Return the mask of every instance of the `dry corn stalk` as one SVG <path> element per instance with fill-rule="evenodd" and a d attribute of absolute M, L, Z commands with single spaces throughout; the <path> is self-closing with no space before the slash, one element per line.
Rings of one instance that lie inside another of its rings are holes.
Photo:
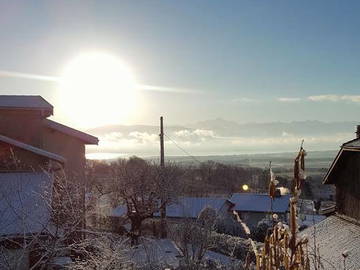
<path fill-rule="evenodd" d="M 290 230 L 286 226 L 281 223 L 274 226 L 273 231 L 270 235 L 266 237 L 264 243 L 264 247 L 260 251 L 255 253 L 257 270 L 274 270 L 282 268 L 288 270 L 308 270 L 310 269 L 308 253 L 308 241 L 306 237 L 300 240 L 295 239 L 295 243 L 293 247 L 291 243 L 294 239 L 292 234 Z"/>
<path fill-rule="evenodd" d="M 273 227 L 273 232 L 265 238 L 264 246 L 259 252 L 255 251 L 256 261 L 256 270 L 274 270 L 282 268 L 288 270 L 310 270 L 310 262 L 308 252 L 308 239 L 304 238 L 300 240 L 297 239 L 297 232 L 298 228 L 297 219 L 297 203 L 301 190 L 302 184 L 305 178 L 304 167 L 305 169 L 304 158 L 306 153 L 301 144 L 300 151 L 295 159 L 294 170 L 294 180 L 292 193 L 292 197 L 290 200 L 290 228 L 280 223 L 279 223 Z M 271 189 L 269 187 L 269 195 L 272 197 Z"/>

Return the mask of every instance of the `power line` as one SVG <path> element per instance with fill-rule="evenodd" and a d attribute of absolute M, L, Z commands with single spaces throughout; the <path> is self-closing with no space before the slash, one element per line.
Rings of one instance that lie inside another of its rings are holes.
<path fill-rule="evenodd" d="M 192 158 L 195 161 L 201 164 L 203 163 L 200 161 L 184 149 L 175 142 L 176 141 L 171 138 L 166 134 L 164 134 L 169 140 L 173 142 L 176 147 L 177 147 L 182 151 L 188 156 Z"/>

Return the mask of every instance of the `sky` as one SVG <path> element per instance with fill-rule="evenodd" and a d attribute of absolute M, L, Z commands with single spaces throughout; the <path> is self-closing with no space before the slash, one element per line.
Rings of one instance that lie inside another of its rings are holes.
<path fill-rule="evenodd" d="M 257 122 L 284 122 L 311 120 L 332 121 L 356 121 L 360 108 L 360 32 L 359 1 L 353 1 L 234 1 L 209 0 L 205 1 L 135 0 L 109 1 L 0 1 L 0 31 L 1 35 L 0 52 L 0 94 L 35 94 L 42 95 L 55 106 L 54 120 L 84 129 L 102 124 L 85 118 L 80 112 L 96 111 L 99 119 L 107 118 L 109 104 L 115 104 L 114 100 L 124 99 L 117 110 L 121 115 L 121 108 L 129 104 L 127 95 L 117 96 L 103 90 L 75 89 L 65 91 L 56 80 L 43 80 L 39 77 L 30 79 L 13 72 L 57 78 L 61 76 L 72 61 L 83 53 L 102 52 L 122 61 L 131 71 L 139 85 L 151 85 L 138 91 L 135 102 L 123 118 L 113 119 L 113 124 L 157 124 L 160 115 L 164 115 L 167 124 L 180 125 L 211 119 L 220 118 L 240 123 Z"/>

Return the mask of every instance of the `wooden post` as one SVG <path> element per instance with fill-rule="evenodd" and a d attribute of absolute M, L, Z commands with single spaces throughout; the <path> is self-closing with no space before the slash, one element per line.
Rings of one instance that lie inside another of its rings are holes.
<path fill-rule="evenodd" d="M 159 134 L 160 138 L 160 163 L 161 167 L 164 167 L 164 140 L 163 123 L 163 118 L 161 115 L 160 120 L 160 136 Z"/>
<path fill-rule="evenodd" d="M 164 200 L 164 198 L 162 198 L 161 201 L 161 206 L 160 213 L 161 223 L 160 234 L 161 238 L 166 238 L 167 235 L 166 228 L 165 220 L 166 216 L 166 206 Z M 162 170 L 163 170 L 165 165 L 164 158 L 164 139 L 163 122 L 163 118 L 161 115 L 160 120 L 160 165 Z M 161 177 L 164 177 L 163 172 Z"/>

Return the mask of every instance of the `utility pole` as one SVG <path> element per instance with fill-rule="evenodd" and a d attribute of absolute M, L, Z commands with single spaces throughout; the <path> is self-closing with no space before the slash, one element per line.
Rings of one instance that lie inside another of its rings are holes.
<path fill-rule="evenodd" d="M 161 177 L 164 177 L 164 173 L 163 171 L 165 166 L 164 157 L 164 139 L 163 122 L 163 118 L 161 115 L 160 120 L 160 159 L 161 173 Z M 160 208 L 161 225 L 160 223 L 161 229 L 160 227 L 161 238 L 166 238 L 167 235 L 166 228 L 165 220 L 166 216 L 166 207 L 164 199 L 166 198 L 161 198 L 161 210 Z"/>
<path fill-rule="evenodd" d="M 161 115 L 160 120 L 160 136 L 159 134 L 160 138 L 160 165 L 163 169 L 164 165 L 164 140 L 163 123 L 163 118 Z"/>

